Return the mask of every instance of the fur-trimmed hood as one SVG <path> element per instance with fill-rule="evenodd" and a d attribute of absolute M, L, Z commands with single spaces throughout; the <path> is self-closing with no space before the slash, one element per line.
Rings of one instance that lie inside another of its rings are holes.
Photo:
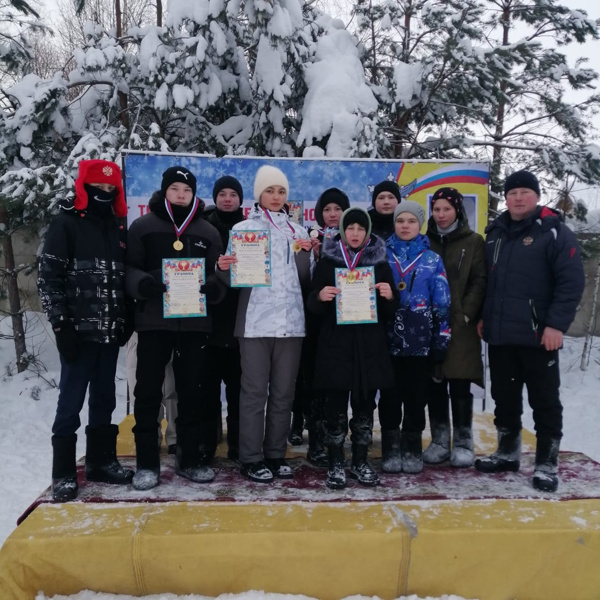
<path fill-rule="evenodd" d="M 386 247 L 384 241 L 379 237 L 375 235 L 371 235 L 367 246 L 365 246 L 357 266 L 371 266 L 383 262 L 387 262 Z M 340 244 L 341 238 L 339 233 L 333 238 L 324 240 L 322 250 L 322 255 L 343 267 L 347 267 L 344 257 Z M 354 258 L 356 253 L 349 249 L 350 258 Z"/>

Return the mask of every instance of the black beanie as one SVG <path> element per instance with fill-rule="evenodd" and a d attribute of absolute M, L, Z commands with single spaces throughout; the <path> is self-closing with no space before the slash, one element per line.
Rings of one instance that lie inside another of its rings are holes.
<path fill-rule="evenodd" d="M 213 200 L 216 205 L 216 200 L 219 193 L 221 191 L 224 189 L 231 189 L 235 191 L 238 195 L 240 200 L 240 207 L 243 202 L 243 191 L 242 187 L 240 183 L 235 177 L 231 176 L 223 176 L 216 181 L 213 188 Z"/>
<path fill-rule="evenodd" d="M 196 195 L 196 178 L 189 169 L 179 166 L 169 167 L 162 175 L 161 192 L 165 195 L 168 187 L 174 183 L 178 183 L 178 182 L 186 184 L 192 189 L 194 198 Z"/>
<path fill-rule="evenodd" d="M 323 209 L 329 204 L 336 204 L 344 211 L 350 207 L 349 199 L 346 194 L 337 188 L 329 188 L 322 193 L 315 206 L 315 219 L 320 227 L 324 227 L 325 225 L 323 217 Z"/>
<path fill-rule="evenodd" d="M 526 170 L 521 170 L 511 174 L 506 178 L 504 186 L 504 195 L 506 196 L 510 190 L 517 188 L 524 188 L 533 190 L 539 197 L 541 195 L 539 182 L 535 175 Z"/>
<path fill-rule="evenodd" d="M 394 181 L 385 180 L 376 185 L 373 191 L 372 198 L 372 204 L 375 208 L 375 202 L 377 197 L 380 193 L 385 191 L 393 194 L 397 199 L 400 204 L 401 200 L 400 189 L 398 184 Z"/>
<path fill-rule="evenodd" d="M 432 210 L 436 200 L 443 199 L 449 202 L 455 210 L 458 217 L 463 211 L 463 197 L 461 193 L 454 188 L 448 187 L 444 187 L 435 191 L 431 199 L 430 205 Z"/>

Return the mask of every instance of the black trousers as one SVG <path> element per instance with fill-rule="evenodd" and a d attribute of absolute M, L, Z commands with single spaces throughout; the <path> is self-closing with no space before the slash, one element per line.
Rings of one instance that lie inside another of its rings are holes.
<path fill-rule="evenodd" d="M 523 385 L 527 388 L 529 404 L 533 410 L 533 418 L 537 435 L 549 436 L 558 439 L 562 438 L 562 405 L 559 397 L 560 379 L 558 351 L 547 351 L 542 347 L 538 348 L 522 346 L 494 346 L 490 345 L 488 349 L 491 381 L 491 391 L 495 404 L 495 427 L 518 431 L 522 428 L 523 396 Z"/>
<path fill-rule="evenodd" d="M 348 431 L 348 424 L 352 433 L 351 440 L 354 444 L 367 445 L 371 443 L 373 423 L 372 396 L 375 392 L 366 394 L 354 393 L 350 394 L 348 390 L 330 390 L 325 391 L 324 416 L 324 444 L 328 446 L 335 446 L 343 444 Z M 352 410 L 352 419 L 348 422 L 348 409 L 349 397 Z"/>
<path fill-rule="evenodd" d="M 178 416 L 176 420 L 177 427 L 186 427 L 199 428 L 201 420 L 201 400 L 200 385 L 204 369 L 206 334 L 195 332 L 177 332 L 156 330 L 138 332 L 137 360 L 134 413 L 136 423 L 133 430 L 136 435 L 151 432 L 157 433 L 158 424 L 156 419 L 162 400 L 162 389 L 166 366 L 173 353 L 173 369 L 177 399 Z"/>
<path fill-rule="evenodd" d="M 202 417 L 204 421 L 217 421 L 221 419 L 221 383 L 225 383 L 225 395 L 227 403 L 227 419 L 228 431 L 239 428 L 239 404 L 241 385 L 241 362 L 239 346 L 229 347 L 207 346 L 205 350 L 205 373 L 201 384 L 202 388 Z"/>
<path fill-rule="evenodd" d="M 398 428 L 402 422 L 402 432 L 422 433 L 425 427 L 425 408 L 427 401 L 429 389 L 429 371 L 430 365 L 428 357 L 418 357 L 405 356 L 392 358 L 395 380 L 395 388 L 380 390 L 379 409 L 380 426 L 382 430 L 393 430 Z"/>

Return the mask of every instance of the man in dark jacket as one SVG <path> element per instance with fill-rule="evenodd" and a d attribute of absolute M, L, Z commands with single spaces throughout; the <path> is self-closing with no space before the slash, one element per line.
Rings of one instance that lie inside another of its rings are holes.
<path fill-rule="evenodd" d="M 212 322 L 210 308 L 206 316 L 164 317 L 164 293 L 168 290 L 162 280 L 163 260 L 202 258 L 205 262 L 206 283 L 200 289 L 209 305 L 219 303 L 225 295 L 225 286 L 216 280 L 214 273 L 215 264 L 223 249 L 218 231 L 201 217 L 205 203 L 196 196 L 196 178 L 188 169 L 175 165 L 163 173 L 161 189 L 155 192 L 149 202 L 150 212 L 134 221 L 129 230 L 126 263 L 126 287 L 128 295 L 136 300 L 135 323 L 138 339 L 134 414 L 136 423 L 133 430 L 135 439 L 137 468 L 132 484 L 136 490 L 149 490 L 159 484 L 160 468 L 157 415 L 160 407 L 166 366 L 173 355 L 173 370 L 177 395 L 176 446 L 176 473 L 195 482 L 206 482 L 214 479 L 214 471 L 204 462 L 200 452 L 201 403 L 200 392 L 201 378 L 204 371 L 205 349 Z"/>
<path fill-rule="evenodd" d="M 102 160 L 84 160 L 79 163 L 79 174 L 75 183 L 76 199 L 62 206 L 63 210 L 50 224 L 40 261 L 38 284 L 41 302 L 55 334 L 61 362 L 61 373 L 57 411 L 52 430 L 53 461 L 52 474 L 52 494 L 56 501 L 74 500 L 78 491 L 76 468 L 76 432 L 81 423 L 79 415 L 89 386 L 89 424 L 86 428 L 87 443 L 85 472 L 88 480 L 124 485 L 132 480 L 133 472 L 122 468 L 116 458 L 117 425 L 111 425 L 111 418 L 116 404 L 115 377 L 119 346 L 125 344 L 128 338 L 124 286 L 125 231 L 115 217 L 125 217 L 127 212 L 119 167 L 114 163 Z"/>
<path fill-rule="evenodd" d="M 504 186 L 507 208 L 486 230 L 486 258 L 488 281 L 480 332 L 488 344 L 493 397 L 496 404 L 494 421 L 498 431 L 498 448 L 496 452 L 475 462 L 475 467 L 482 472 L 518 471 L 520 465 L 522 397 L 523 384 L 527 387 L 529 403 L 532 407 L 537 439 L 533 487 L 543 491 L 555 491 L 558 486 L 558 454 L 562 430 L 562 406 L 559 396 L 560 377 L 557 352 L 562 346 L 563 336 L 572 322 L 585 285 L 583 267 L 579 247 L 574 234 L 562 223 L 558 213 L 546 207 L 539 207 L 540 190 L 537 178 L 529 171 L 518 171 L 508 177 Z"/>
<path fill-rule="evenodd" d="M 237 460 L 239 455 L 239 401 L 241 386 L 241 369 L 239 343 L 233 334 L 235 325 L 239 295 L 239 289 L 229 288 L 223 301 L 214 306 L 212 314 L 213 323 L 212 332 L 208 339 L 205 366 L 205 376 L 202 383 L 203 414 L 202 419 L 202 451 L 209 462 L 215 454 L 221 422 L 221 382 L 225 383 L 225 392 L 227 403 L 227 431 L 228 459 Z M 229 246 L 229 233 L 234 225 L 244 220 L 242 205 L 243 201 L 243 190 L 239 181 L 231 176 L 223 176 L 216 181 L 213 188 L 213 200 L 215 205 L 206 209 L 202 216 L 218 230 L 224 250 Z"/>

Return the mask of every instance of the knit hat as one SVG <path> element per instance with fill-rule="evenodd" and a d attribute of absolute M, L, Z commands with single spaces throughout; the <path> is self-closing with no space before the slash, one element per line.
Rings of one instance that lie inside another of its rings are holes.
<path fill-rule="evenodd" d="M 420 227 L 422 227 L 424 223 L 425 219 L 425 212 L 422 206 L 418 202 L 406 200 L 399 204 L 396 208 L 394 212 L 393 218 L 395 223 L 397 218 L 399 214 L 406 212 L 413 214 L 417 219 L 419 223 Z"/>
<path fill-rule="evenodd" d="M 365 228 L 366 232 L 365 240 L 361 246 L 364 246 L 370 237 L 372 228 L 370 217 L 367 211 L 359 207 L 353 207 L 345 210 L 340 219 L 340 223 L 339 227 L 340 235 L 344 244 L 348 247 L 345 229 L 351 225 L 356 223 Z"/>
<path fill-rule="evenodd" d="M 85 210 L 88 206 L 88 195 L 84 185 L 95 183 L 114 185 L 117 193 L 112 204 L 114 213 L 118 217 L 125 217 L 127 214 L 127 206 L 122 181 L 122 175 L 119 166 L 114 162 L 103 160 L 80 160 L 79 165 L 78 177 L 75 182 L 75 187 L 76 197 L 74 203 L 74 208 L 78 210 Z"/>
<path fill-rule="evenodd" d="M 329 188 L 322 193 L 315 206 L 315 219 L 320 227 L 324 227 L 325 223 L 323 217 L 323 209 L 329 204 L 337 204 L 343 211 L 347 210 L 350 206 L 349 198 L 346 194 L 337 188 Z"/>
<path fill-rule="evenodd" d="M 239 181 L 235 178 L 231 176 L 223 176 L 216 181 L 213 188 L 213 200 L 216 205 L 216 200 L 219 193 L 221 191 L 224 189 L 231 189 L 235 191 L 238 195 L 240 200 L 240 206 L 243 202 L 243 190 L 241 185 Z"/>
<path fill-rule="evenodd" d="M 400 189 L 398 185 L 395 181 L 384 180 L 375 186 L 373 191 L 372 198 L 372 204 L 375 208 L 375 202 L 378 195 L 383 192 L 389 192 L 393 194 L 397 199 L 400 204 L 401 200 Z"/>
<path fill-rule="evenodd" d="M 461 193 L 454 188 L 448 187 L 443 187 L 435 191 L 431 199 L 430 206 L 432 211 L 436 200 L 443 199 L 450 203 L 456 211 L 457 216 L 463 212 L 463 197 Z"/>
<path fill-rule="evenodd" d="M 506 178 L 504 186 L 504 195 L 506 196 L 510 190 L 517 188 L 525 188 L 533 190 L 539 197 L 541 195 L 539 182 L 535 175 L 526 170 L 521 170 L 511 174 Z"/>
<path fill-rule="evenodd" d="M 274 166 L 268 165 L 262 165 L 256 173 L 254 184 L 254 200 L 258 202 L 263 191 L 269 187 L 274 186 L 280 186 L 284 188 L 289 196 L 289 183 L 287 178 L 283 172 Z"/>
<path fill-rule="evenodd" d="M 191 171 L 184 167 L 180 166 L 175 166 L 167 169 L 162 175 L 161 192 L 165 195 L 169 186 L 175 183 L 183 183 L 189 186 L 192 190 L 193 198 L 195 198 L 197 185 L 196 178 Z"/>

